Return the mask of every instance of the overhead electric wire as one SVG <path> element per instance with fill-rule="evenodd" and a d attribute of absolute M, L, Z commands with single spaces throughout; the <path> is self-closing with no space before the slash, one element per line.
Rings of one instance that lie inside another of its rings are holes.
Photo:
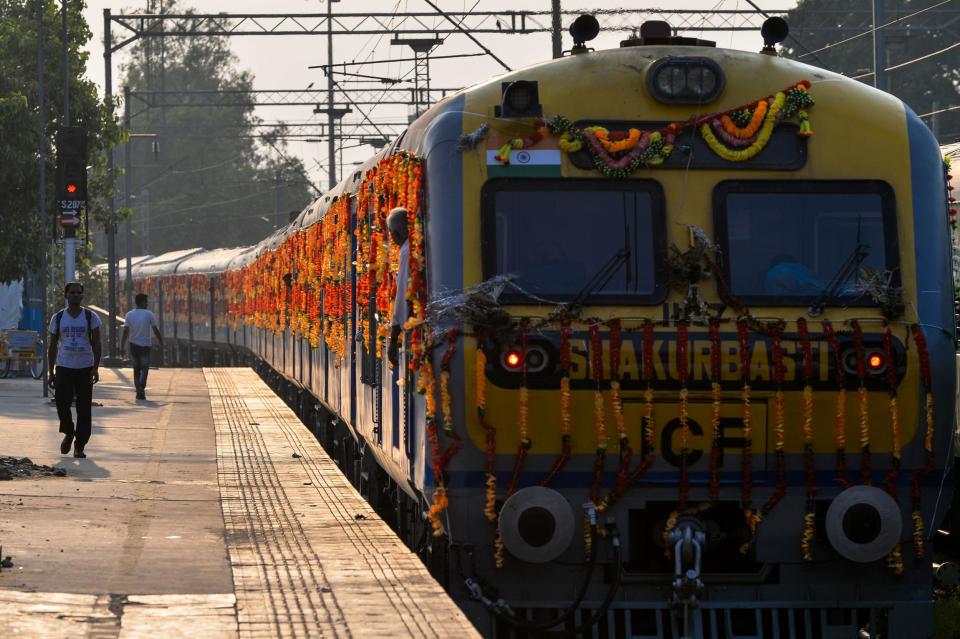
<path fill-rule="evenodd" d="M 882 25 L 874 27 L 868 30 L 858 34 L 830 44 L 799 56 L 798 59 L 800 59 L 846 43 L 851 41 L 874 33 L 874 32 L 910 18 L 952 2 L 954 0 L 943 0 L 943 1 L 929 7 L 917 11 L 913 13 L 890 21 Z"/>
<path fill-rule="evenodd" d="M 914 63 L 922 61 L 949 51 L 960 46 L 960 42 L 956 42 L 949 46 L 944 48 L 895 65 L 885 68 L 884 71 L 890 71 L 902 68 Z M 853 76 L 848 76 L 852 79 L 861 79 L 875 75 L 873 71 Z"/>
<path fill-rule="evenodd" d="M 794 36 L 789 34 L 788 37 L 794 41 L 799 46 L 803 49 L 808 52 L 809 55 L 813 55 L 814 59 L 819 63 L 821 67 L 827 70 L 831 70 L 827 64 L 817 56 L 807 47 Z M 763 16 L 769 19 L 771 16 L 760 8 L 753 0 L 746 0 L 747 3 Z"/>

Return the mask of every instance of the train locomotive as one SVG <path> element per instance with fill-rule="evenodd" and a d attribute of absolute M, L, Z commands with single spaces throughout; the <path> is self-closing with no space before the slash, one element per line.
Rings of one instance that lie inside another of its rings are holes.
<path fill-rule="evenodd" d="M 616 50 L 588 49 L 596 22 L 581 18 L 570 54 L 466 89 L 432 106 L 392 143 L 303 210 L 291 224 L 254 247 L 154 257 L 133 268 L 135 290 L 148 293 L 169 346 L 168 363 L 255 362 L 300 414 L 350 478 L 427 564 L 480 629 L 490 636 L 717 637 L 926 637 L 933 634 L 932 537 L 951 503 L 956 371 L 951 242 L 944 163 L 932 133 L 902 101 L 856 81 L 776 55 L 772 47 L 785 25 L 768 21 L 762 53 L 724 50 L 652 23 Z M 409 307 L 399 365 L 388 363 L 385 345 L 397 296 Z M 409 260 L 402 266 L 384 222 L 396 206 L 408 211 Z M 410 273 L 406 290 L 395 290 L 400 267 Z"/>

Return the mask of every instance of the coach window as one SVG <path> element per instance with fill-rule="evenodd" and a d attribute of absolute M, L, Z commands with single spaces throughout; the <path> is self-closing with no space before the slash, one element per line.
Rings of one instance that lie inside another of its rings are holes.
<path fill-rule="evenodd" d="M 513 285 L 504 290 L 499 300 L 509 303 L 566 302 L 579 298 L 586 304 L 647 304 L 661 302 L 666 293 L 662 266 L 665 254 L 664 199 L 659 183 L 647 180 L 615 181 L 557 179 L 494 179 L 485 183 L 482 195 L 482 230 L 484 279 L 502 275 L 511 277 Z"/>
<path fill-rule="evenodd" d="M 715 228 L 721 251 L 724 277 L 731 293 L 743 303 L 773 306 L 803 306 L 818 302 L 828 305 L 875 306 L 874 300 L 865 292 L 861 275 L 867 270 L 885 276 L 892 287 L 900 286 L 900 277 L 895 205 L 892 189 L 885 183 L 877 181 L 728 181 L 717 185 L 713 196 Z"/>

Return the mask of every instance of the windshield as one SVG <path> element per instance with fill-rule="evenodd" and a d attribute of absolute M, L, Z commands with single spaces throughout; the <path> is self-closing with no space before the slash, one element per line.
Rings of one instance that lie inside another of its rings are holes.
<path fill-rule="evenodd" d="M 864 269 L 893 273 L 893 284 L 899 283 L 892 197 L 887 186 L 871 182 L 848 182 L 758 183 L 723 183 L 717 190 L 717 225 L 732 293 L 745 301 L 786 304 L 815 299 L 827 292 L 832 299 L 843 299 L 846 304 L 859 297 L 859 303 L 871 303 L 863 294 L 858 275 Z"/>
<path fill-rule="evenodd" d="M 644 182 L 619 183 L 565 180 L 493 180 L 484 187 L 484 276 L 510 275 L 519 290 L 506 290 L 503 297 L 513 302 L 536 296 L 555 301 L 569 301 L 586 290 L 586 299 L 598 297 L 609 303 L 647 303 L 659 292 L 657 270 L 662 261 L 663 245 L 662 195 L 657 184 Z M 597 274 L 610 275 L 601 279 L 597 285 Z M 592 280 L 596 286 L 592 291 L 588 285 Z"/>

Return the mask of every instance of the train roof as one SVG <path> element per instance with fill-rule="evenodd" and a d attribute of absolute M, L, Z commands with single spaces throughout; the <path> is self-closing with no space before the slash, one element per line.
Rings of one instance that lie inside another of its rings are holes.
<path fill-rule="evenodd" d="M 134 270 L 133 275 L 136 277 L 147 277 L 173 274 L 178 264 L 193 255 L 206 251 L 204 248 L 192 248 L 173 251 L 157 256 L 138 265 Z"/>
<path fill-rule="evenodd" d="M 131 258 L 131 266 L 134 267 L 146 261 L 154 258 L 156 256 L 150 255 L 143 255 L 141 256 L 136 256 Z M 91 268 L 91 272 L 97 274 L 106 274 L 107 272 L 108 263 L 104 262 L 96 265 Z M 124 256 L 119 259 L 119 265 L 120 269 L 125 269 L 126 260 Z"/>
<path fill-rule="evenodd" d="M 242 268 L 251 263 L 255 260 L 258 254 L 257 251 L 257 245 L 250 246 L 244 247 L 230 259 L 227 265 L 227 270 L 234 270 Z"/>
<path fill-rule="evenodd" d="M 220 248 L 195 254 L 179 262 L 176 268 L 177 275 L 188 274 L 195 274 L 218 273 L 228 270 L 230 262 L 236 257 L 249 249 L 249 247 L 237 247 L 233 248 Z"/>

